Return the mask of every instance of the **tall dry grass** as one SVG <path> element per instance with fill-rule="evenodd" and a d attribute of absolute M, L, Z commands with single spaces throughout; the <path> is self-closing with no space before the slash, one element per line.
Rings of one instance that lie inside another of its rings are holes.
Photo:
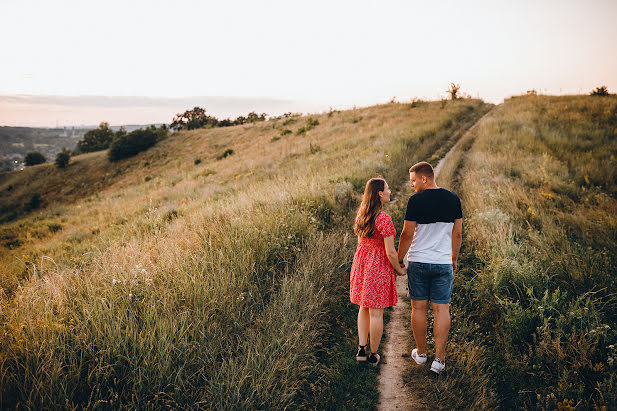
<path fill-rule="evenodd" d="M 5 233 L 16 233 L 22 244 L 1 257 L 7 268 L 1 275 L 0 403 L 7 407 L 94 407 L 306 408 L 351 406 L 370 409 L 376 392 L 365 393 L 357 378 L 370 379 L 375 377 L 349 363 L 355 341 L 352 336 L 353 308 L 347 303 L 348 271 L 356 240 L 350 237 L 355 201 L 365 181 L 379 172 L 395 185 L 405 179 L 409 163 L 428 156 L 457 130 L 479 115 L 484 105 L 477 101 L 460 101 L 442 108 L 435 102 L 416 108 L 394 104 L 316 117 L 320 124 L 302 135 L 271 141 L 281 129 L 277 121 L 225 130 L 192 131 L 171 137 L 153 152 L 124 163 L 127 169 L 149 161 L 147 169 L 124 175 L 111 188 L 72 204 L 59 204 L 1 227 Z M 232 146 L 235 155 L 217 161 L 217 151 Z M 49 229 L 50 223 L 62 226 L 54 231 Z M 195 165 L 196 156 L 207 160 Z"/>
<path fill-rule="evenodd" d="M 616 333 L 617 225 L 616 157 L 617 153 L 617 99 L 582 96 L 555 97 L 530 96 L 509 99 L 475 130 L 474 140 L 462 146 L 458 159 L 463 165 L 455 180 L 462 194 L 464 213 L 464 239 L 459 272 L 455 280 L 454 316 L 448 375 L 433 382 L 429 392 L 446 407 L 481 408 L 583 409 L 609 407 L 617 405 L 617 388 L 615 378 Z"/>

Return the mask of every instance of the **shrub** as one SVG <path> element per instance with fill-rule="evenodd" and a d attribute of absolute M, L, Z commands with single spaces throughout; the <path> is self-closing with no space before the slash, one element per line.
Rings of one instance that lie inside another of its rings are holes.
<path fill-rule="evenodd" d="M 307 121 L 307 128 L 310 129 L 318 125 L 319 125 L 319 121 L 315 119 L 311 118 L 308 118 Z"/>
<path fill-rule="evenodd" d="M 234 154 L 234 151 L 235 150 L 227 148 L 223 153 L 218 156 L 217 157 L 218 160 L 225 158 Z"/>
<path fill-rule="evenodd" d="M 608 90 L 606 86 L 600 86 L 602 87 L 598 87 L 590 93 L 590 95 L 595 96 L 607 96 L 609 95 Z"/>
<path fill-rule="evenodd" d="M 292 131 L 288 129 L 285 129 L 281 131 L 280 136 L 284 136 L 292 133 Z"/>
<path fill-rule="evenodd" d="M 315 119 L 308 117 L 307 121 L 305 126 L 299 128 L 296 132 L 297 135 L 303 134 L 318 125 L 319 125 L 319 121 Z"/>
<path fill-rule="evenodd" d="M 82 153 L 104 150 L 108 149 L 114 138 L 114 132 L 109 127 L 109 123 L 105 122 L 100 122 L 99 128 L 87 131 L 84 136 L 84 138 L 77 143 L 77 150 Z M 119 132 L 123 132 L 122 128 Z"/>
<path fill-rule="evenodd" d="M 359 117 L 352 117 L 350 120 L 351 123 L 355 124 L 361 121 L 364 118 L 361 116 L 357 116 Z"/>
<path fill-rule="evenodd" d="M 321 149 L 319 145 L 313 145 L 311 142 L 310 145 L 310 153 L 313 154 L 314 154 L 320 151 Z"/>
<path fill-rule="evenodd" d="M 28 153 L 27 153 L 24 159 L 25 165 L 28 166 L 44 163 L 46 162 L 46 157 L 45 159 L 44 155 L 39 152 L 30 152 Z"/>
<path fill-rule="evenodd" d="M 275 142 L 281 139 L 279 136 L 275 136 L 273 137 L 272 137 L 270 141 L 273 142 Z"/>
<path fill-rule="evenodd" d="M 49 222 L 48 227 L 50 231 L 50 232 L 55 233 L 61 230 L 62 229 L 62 225 L 58 223 L 50 223 Z"/>
<path fill-rule="evenodd" d="M 195 159 L 194 161 L 194 165 L 196 165 L 200 164 L 202 160 L 200 159 Z"/>
<path fill-rule="evenodd" d="M 146 129 L 139 129 L 127 134 L 116 136 L 111 144 L 108 156 L 110 161 L 116 161 L 133 156 L 142 151 L 146 150 L 157 142 L 157 133 L 151 128 Z"/>
<path fill-rule="evenodd" d="M 26 205 L 26 210 L 34 210 L 39 208 L 41 204 L 41 197 L 39 193 L 34 193 Z"/>
<path fill-rule="evenodd" d="M 55 163 L 58 168 L 65 168 L 68 164 L 70 160 L 71 154 L 71 152 L 65 148 L 63 148 L 63 150 L 56 155 Z"/>
<path fill-rule="evenodd" d="M 410 105 L 410 108 L 414 108 L 419 107 L 426 103 L 423 100 L 419 99 L 413 99 Z"/>

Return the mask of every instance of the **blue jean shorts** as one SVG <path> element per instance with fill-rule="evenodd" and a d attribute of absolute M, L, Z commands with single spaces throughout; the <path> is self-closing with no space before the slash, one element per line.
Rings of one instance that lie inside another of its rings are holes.
<path fill-rule="evenodd" d="M 414 262 L 409 262 L 407 269 L 408 275 L 408 279 L 409 295 L 412 300 L 429 300 L 434 303 L 450 303 L 453 287 L 453 268 L 452 264 L 437 264 Z"/>

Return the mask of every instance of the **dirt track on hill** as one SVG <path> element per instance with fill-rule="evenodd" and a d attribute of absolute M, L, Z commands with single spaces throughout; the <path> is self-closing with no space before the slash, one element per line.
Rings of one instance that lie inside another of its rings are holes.
<path fill-rule="evenodd" d="M 429 404 L 425 403 L 417 392 L 412 392 L 403 379 L 406 370 L 413 366 L 417 366 L 409 354 L 414 346 L 410 322 L 411 307 L 407 289 L 407 276 L 398 276 L 396 282 L 398 301 L 391 314 L 390 319 L 384 330 L 387 337 L 384 345 L 380 373 L 378 379 L 379 400 L 377 404 L 377 410 L 425 410 L 434 409 Z M 434 169 L 436 178 L 449 158 L 451 154 L 468 135 L 492 110 L 489 110 L 464 133 L 439 162 Z M 399 193 L 399 197 L 404 191 L 404 187 Z"/>

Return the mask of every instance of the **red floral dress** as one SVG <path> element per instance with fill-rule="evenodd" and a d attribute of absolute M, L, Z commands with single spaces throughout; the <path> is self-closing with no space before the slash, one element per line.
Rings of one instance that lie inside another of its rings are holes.
<path fill-rule="evenodd" d="M 391 305 L 396 305 L 397 301 L 396 281 L 395 279 L 396 273 L 387 256 L 384 243 L 384 237 L 395 236 L 396 232 L 391 217 L 387 214 L 382 212 L 376 217 L 374 235 L 370 238 L 359 238 L 358 246 L 353 261 L 350 278 L 350 301 L 362 307 L 377 308 L 385 308 Z"/>

